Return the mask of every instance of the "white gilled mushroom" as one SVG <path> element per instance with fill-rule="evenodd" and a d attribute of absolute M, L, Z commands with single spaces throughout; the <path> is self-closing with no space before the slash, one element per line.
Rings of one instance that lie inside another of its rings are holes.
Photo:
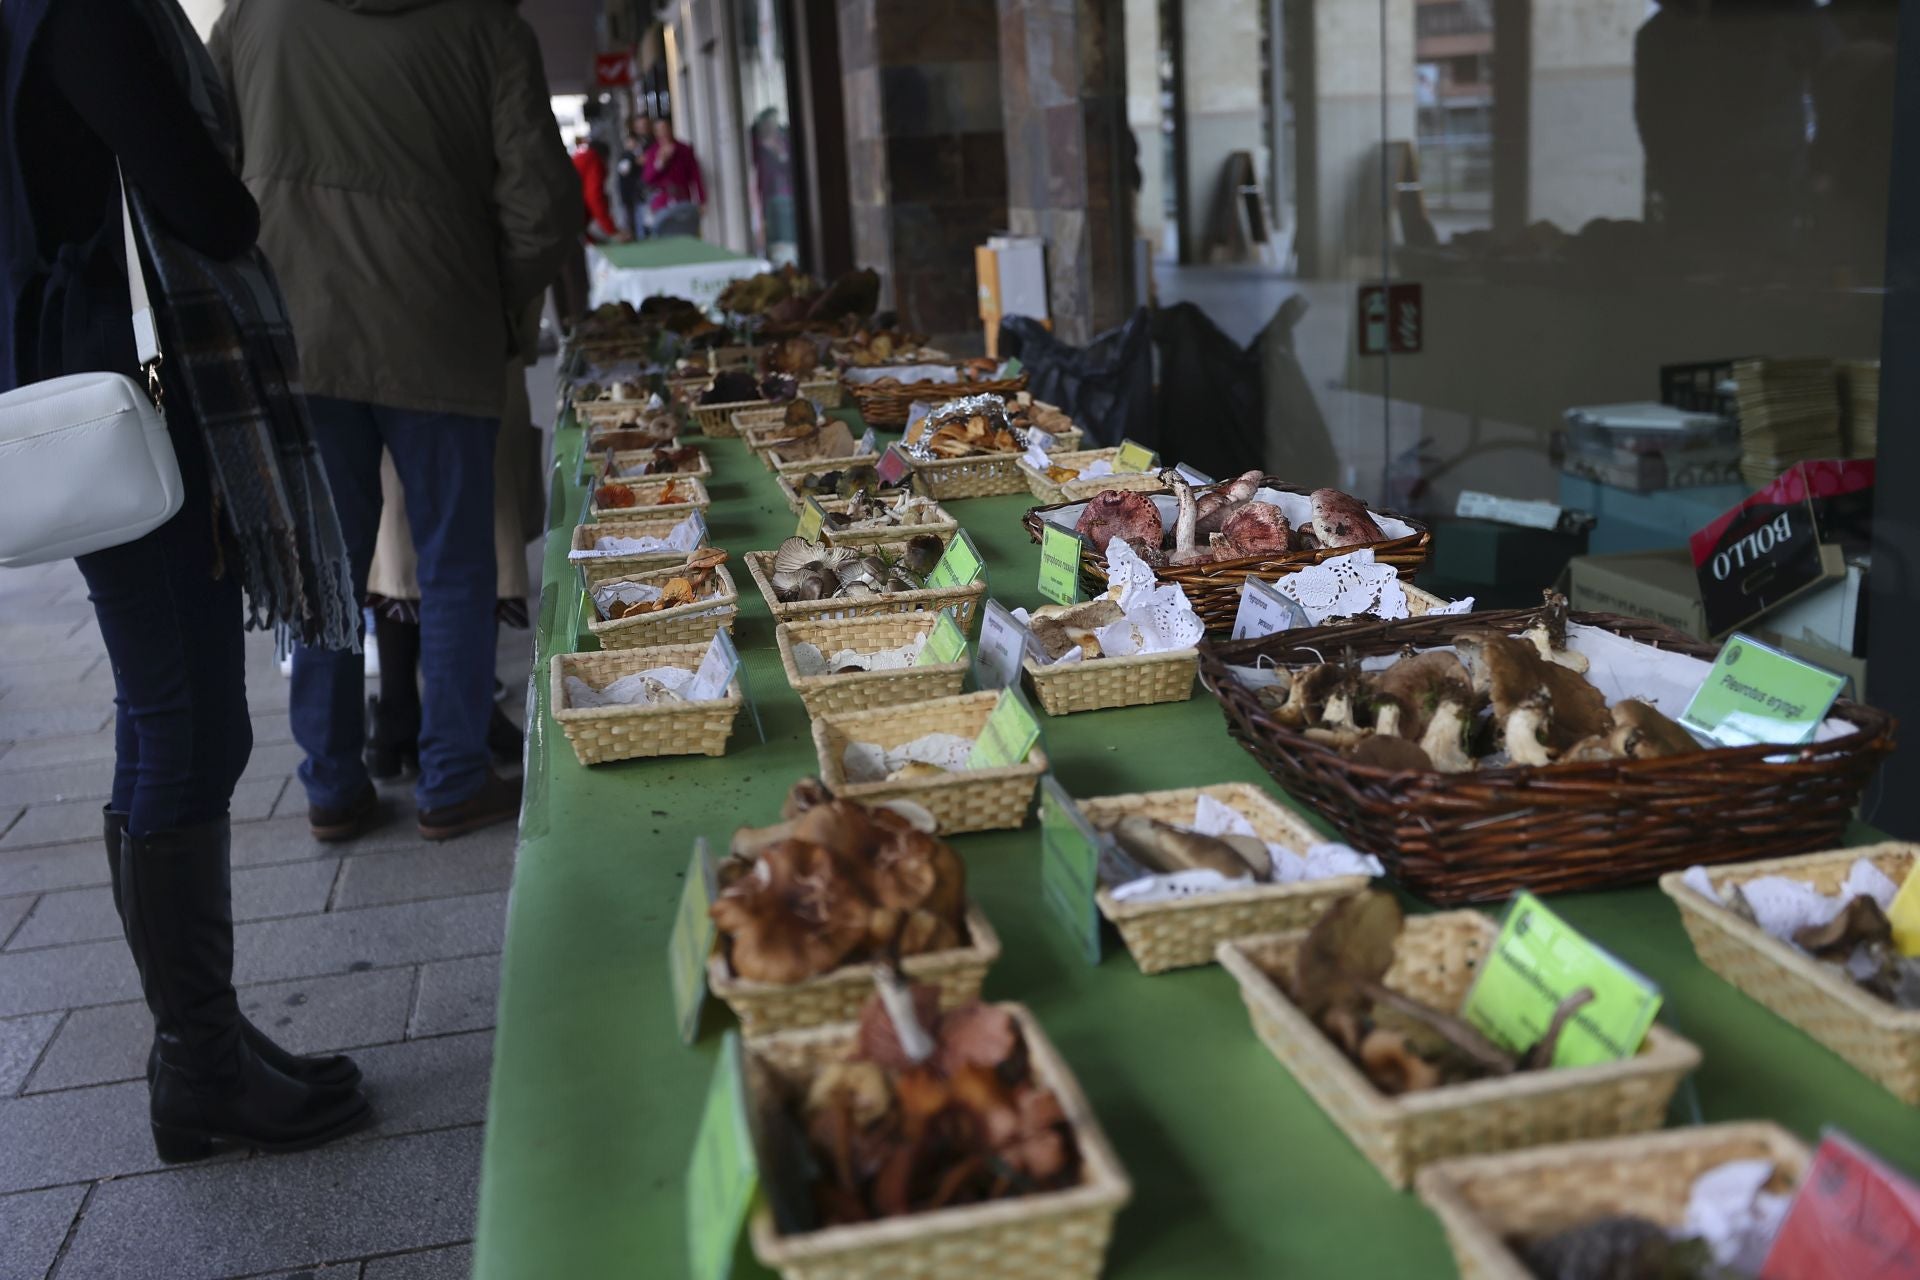
<path fill-rule="evenodd" d="M 1627 699 L 1615 705 L 1612 712 L 1615 727 L 1608 744 L 1616 755 L 1642 759 L 1686 753 L 1701 750 L 1700 744 L 1680 725 L 1666 716 L 1650 703 L 1640 699 Z"/>
<path fill-rule="evenodd" d="M 1552 763 L 1553 757 L 1546 744 L 1553 713 L 1551 697 L 1544 688 L 1537 688 L 1511 710 L 1505 721 L 1503 743 L 1511 764 L 1535 766 Z"/>
<path fill-rule="evenodd" d="M 1449 773 L 1468 772 L 1475 766 L 1463 746 L 1467 727 L 1466 712 L 1463 704 L 1447 700 L 1436 707 L 1419 744 L 1436 770 Z"/>

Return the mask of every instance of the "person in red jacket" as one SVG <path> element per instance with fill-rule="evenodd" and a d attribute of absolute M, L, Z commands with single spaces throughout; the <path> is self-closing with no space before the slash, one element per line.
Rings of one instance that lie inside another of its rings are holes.
<path fill-rule="evenodd" d="M 612 216 L 607 197 L 607 150 L 604 143 L 588 138 L 572 154 L 572 161 L 581 181 L 583 195 L 588 214 L 588 234 L 591 239 L 597 231 L 599 239 L 624 240 L 632 238 L 618 226 Z"/>
<path fill-rule="evenodd" d="M 647 154 L 643 169 L 643 182 L 652 192 L 653 235 L 697 235 L 706 195 L 698 161 L 689 145 L 675 137 L 671 118 L 663 114 L 654 121 L 655 145 Z"/>

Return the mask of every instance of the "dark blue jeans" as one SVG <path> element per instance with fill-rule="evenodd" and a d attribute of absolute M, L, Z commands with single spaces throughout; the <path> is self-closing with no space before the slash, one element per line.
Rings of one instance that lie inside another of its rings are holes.
<path fill-rule="evenodd" d="M 116 681 L 116 765 L 109 808 L 129 814 L 128 831 L 142 837 L 223 817 L 251 751 L 252 735 L 245 690 L 242 593 L 235 573 L 221 570 L 207 461 L 198 425 L 187 417 L 185 390 L 168 386 L 168 423 L 183 478 L 184 506 L 169 522 L 132 542 L 78 557 Z"/>
<path fill-rule="evenodd" d="M 470 799 L 489 776 L 486 732 L 492 708 L 497 574 L 493 538 L 493 468 L 498 419 L 407 410 L 323 397 L 309 397 L 310 417 L 352 564 L 356 593 L 366 590 L 382 506 L 380 463 L 383 446 L 391 454 L 406 498 L 407 518 L 419 560 L 423 708 L 417 802 L 424 811 Z M 371 784 L 363 761 L 365 684 L 361 654 L 295 647 L 289 712 L 293 735 L 307 755 L 299 773 L 312 805 L 332 808 L 349 804 Z"/>

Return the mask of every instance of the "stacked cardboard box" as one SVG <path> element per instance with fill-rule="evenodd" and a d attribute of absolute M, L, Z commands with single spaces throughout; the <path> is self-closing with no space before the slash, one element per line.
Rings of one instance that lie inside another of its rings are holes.
<path fill-rule="evenodd" d="M 1741 472 L 1747 483 L 1757 487 L 1767 484 L 1798 461 L 1846 456 L 1842 438 L 1839 386 L 1834 360 L 1823 358 L 1767 358 L 1735 362 L 1734 370 L 1742 449 Z"/>

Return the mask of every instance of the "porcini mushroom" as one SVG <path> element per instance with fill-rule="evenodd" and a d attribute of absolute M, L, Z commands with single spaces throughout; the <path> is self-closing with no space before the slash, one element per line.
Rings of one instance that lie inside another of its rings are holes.
<path fill-rule="evenodd" d="M 1552 719 L 1552 700 L 1545 687 L 1537 687 L 1511 709 L 1505 720 L 1502 740 L 1511 764 L 1533 766 L 1552 763 L 1553 757 L 1546 744 Z"/>

